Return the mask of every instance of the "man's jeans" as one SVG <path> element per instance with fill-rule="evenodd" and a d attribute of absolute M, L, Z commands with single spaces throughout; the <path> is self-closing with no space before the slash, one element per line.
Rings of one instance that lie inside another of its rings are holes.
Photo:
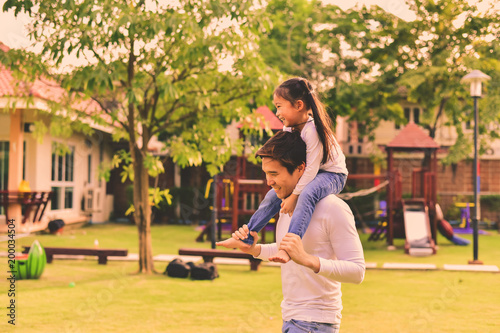
<path fill-rule="evenodd" d="M 296 320 L 284 321 L 282 328 L 282 333 L 302 333 L 306 332 L 331 333 L 338 333 L 340 330 L 340 324 L 333 324 L 312 322 Z"/>
<path fill-rule="evenodd" d="M 290 223 L 289 232 L 299 235 L 302 238 L 309 224 L 316 205 L 320 200 L 331 194 L 339 194 L 345 186 L 347 176 L 344 174 L 327 172 L 320 170 L 316 176 L 303 190 L 299 197 Z M 272 188 L 262 201 L 257 210 L 250 219 L 248 226 L 249 230 L 259 232 L 265 227 L 271 218 L 275 216 L 281 209 L 282 200 L 278 198 L 274 190 Z M 242 241 L 248 244 L 253 244 L 253 237 L 249 235 L 247 239 Z"/>

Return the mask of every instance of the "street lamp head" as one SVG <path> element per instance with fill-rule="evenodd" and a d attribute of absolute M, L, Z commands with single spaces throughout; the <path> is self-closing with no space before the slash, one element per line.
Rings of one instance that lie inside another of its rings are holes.
<path fill-rule="evenodd" d="M 472 97 L 481 97 L 482 93 L 482 81 L 486 81 L 491 79 L 491 77 L 484 73 L 479 70 L 473 70 L 472 72 L 464 76 L 461 80 L 462 83 L 470 83 L 470 92 Z"/>

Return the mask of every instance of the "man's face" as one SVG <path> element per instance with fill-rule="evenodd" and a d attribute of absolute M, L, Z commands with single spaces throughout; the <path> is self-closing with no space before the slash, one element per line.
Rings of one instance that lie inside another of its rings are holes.
<path fill-rule="evenodd" d="M 287 198 L 292 192 L 303 173 L 305 168 L 304 164 L 299 166 L 291 175 L 285 167 L 277 160 L 273 159 L 269 157 L 262 157 L 262 168 L 266 175 L 267 184 L 272 187 L 275 191 L 278 198 L 283 199 Z"/>

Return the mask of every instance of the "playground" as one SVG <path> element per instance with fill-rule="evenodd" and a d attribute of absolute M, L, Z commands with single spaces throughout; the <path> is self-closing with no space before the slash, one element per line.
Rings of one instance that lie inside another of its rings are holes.
<path fill-rule="evenodd" d="M 278 267 L 260 265 L 259 271 L 250 271 L 247 260 L 240 264 L 218 264 L 220 277 L 212 281 L 197 281 L 171 278 L 161 274 L 149 276 L 134 275 L 137 261 L 109 260 L 106 265 L 99 265 L 95 256 L 82 260 L 68 260 L 55 258 L 53 263 L 46 265 L 43 275 L 37 280 L 17 280 L 17 302 L 18 306 L 16 332 L 133 332 L 139 330 L 154 332 L 278 332 L 281 326 L 280 303 L 281 299 L 280 272 Z M 387 251 L 385 242 L 368 241 L 369 234 L 361 234 L 367 263 L 376 262 L 378 267 L 367 269 L 365 281 L 360 286 L 346 284 L 342 287 L 344 304 L 342 332 L 494 332 L 498 330 L 498 300 L 500 296 L 500 282 L 498 273 L 453 271 L 442 270 L 444 264 L 466 264 L 472 255 L 470 246 L 456 246 L 438 234 L 439 255 L 415 257 L 404 254 L 404 239 L 394 239 L 395 251 Z M 93 247 L 96 238 L 101 248 L 127 248 L 130 254 L 137 253 L 136 226 L 109 223 L 65 231 L 62 235 L 38 235 L 18 239 L 17 247 L 28 246 L 36 239 L 46 247 Z M 210 248 L 210 242 L 195 242 L 200 228 L 187 225 L 154 225 L 152 231 L 156 270 L 162 274 L 168 263 L 160 259 L 163 254 L 176 254 L 180 247 Z M 500 236 L 496 231 L 479 237 L 479 257 L 487 264 L 500 266 Z M 387 262 L 408 263 L 433 263 L 439 267 L 435 270 L 382 270 L 382 264 Z M 1 332 L 8 332 L 9 328 L 4 320 L 1 324 Z M 2 292 L 0 301 L 6 304 L 8 295 Z M 251 293 L 250 302 L 240 295 Z M 461 235 L 470 240 L 472 235 Z"/>

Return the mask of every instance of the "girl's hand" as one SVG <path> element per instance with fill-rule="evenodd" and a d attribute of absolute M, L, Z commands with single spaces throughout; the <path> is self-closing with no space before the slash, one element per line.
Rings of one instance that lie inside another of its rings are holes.
<path fill-rule="evenodd" d="M 292 216 L 297 203 L 298 197 L 299 196 L 292 193 L 290 196 L 282 200 L 281 206 L 281 210 L 280 212 L 284 214 L 289 214 L 289 216 Z"/>

